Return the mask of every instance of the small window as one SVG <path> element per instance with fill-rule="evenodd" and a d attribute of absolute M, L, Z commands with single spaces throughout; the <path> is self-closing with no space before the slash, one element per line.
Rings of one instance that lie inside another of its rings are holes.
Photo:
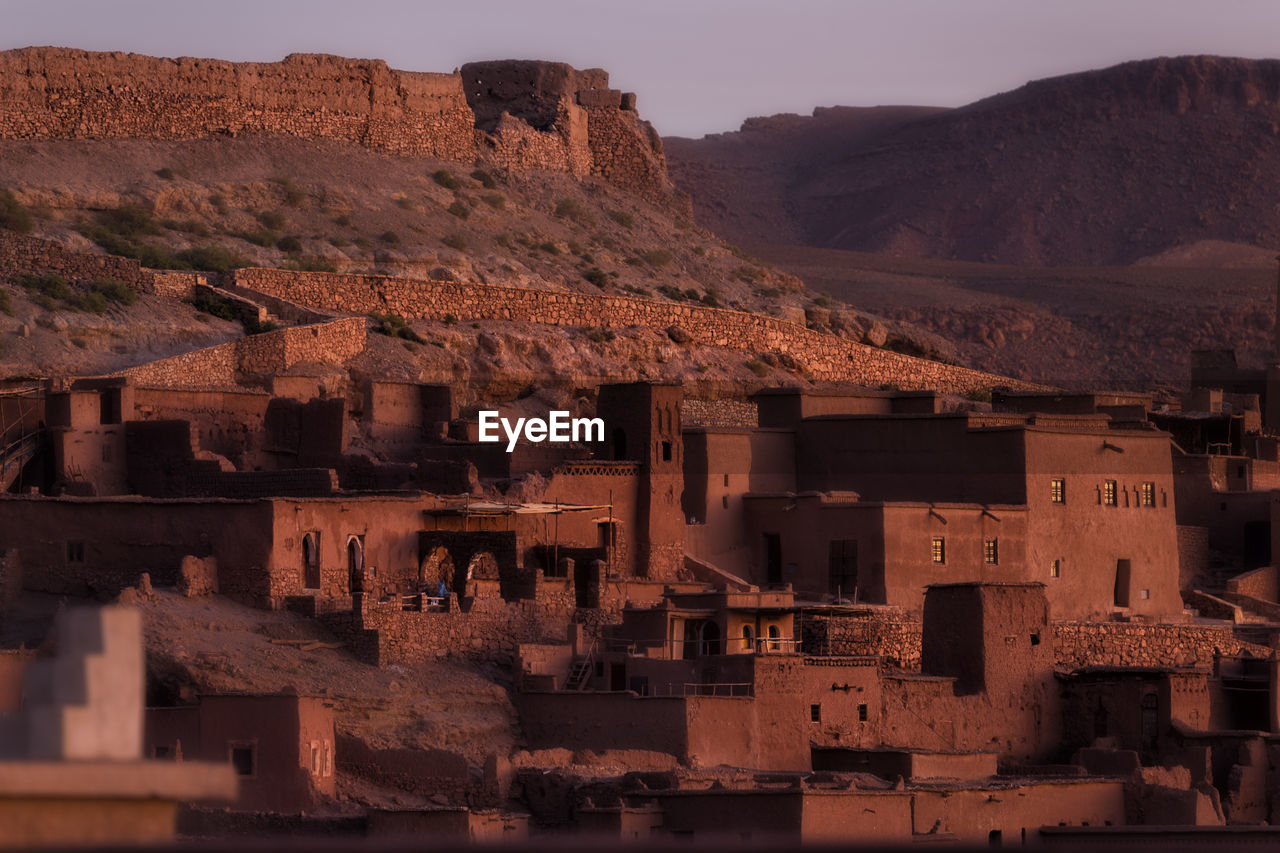
<path fill-rule="evenodd" d="M 821 704 L 810 704 L 810 721 L 816 723 L 821 723 Z"/>
<path fill-rule="evenodd" d="M 858 705 L 858 720 L 865 723 L 868 719 L 868 707 L 866 703 Z"/>
<path fill-rule="evenodd" d="M 1065 479 L 1061 478 L 1055 478 L 1051 480 L 1051 499 L 1052 503 L 1061 504 L 1065 503 Z"/>
<path fill-rule="evenodd" d="M 1108 480 L 1104 482 L 1103 493 L 1103 504 L 1106 506 L 1117 506 L 1117 484 L 1115 480 Z"/>
<path fill-rule="evenodd" d="M 324 743 L 324 776 L 333 776 L 333 746 L 331 742 L 326 740 Z"/>
<path fill-rule="evenodd" d="M 153 758 L 160 759 L 166 759 L 170 757 L 170 747 L 166 745 L 158 745 L 153 748 L 152 754 Z"/>
<path fill-rule="evenodd" d="M 1061 559 L 1056 559 L 1051 561 L 1049 572 L 1050 578 L 1059 578 L 1061 575 Z"/>
<path fill-rule="evenodd" d="M 727 509 L 729 504 L 727 495 L 722 496 L 722 508 Z"/>
<path fill-rule="evenodd" d="M 237 775 L 250 777 L 255 775 L 255 751 L 253 745 L 232 745 L 230 753 L 231 763 Z"/>
<path fill-rule="evenodd" d="M 1038 632 L 1034 632 L 1030 634 L 1030 646 L 1037 646 L 1040 644 L 1041 640 L 1040 634 Z"/>
<path fill-rule="evenodd" d="M 998 539 L 986 539 L 984 542 L 984 562 L 989 565 L 998 565 Z"/>
<path fill-rule="evenodd" d="M 1140 599 L 1146 600 L 1150 600 L 1150 591 L 1148 588 L 1140 589 Z"/>
<path fill-rule="evenodd" d="M 1152 482 L 1144 482 L 1141 487 L 1141 507 L 1156 507 L 1155 494 L 1155 484 Z"/>
<path fill-rule="evenodd" d="M 85 563 L 85 543 L 81 540 L 75 541 L 68 541 L 66 546 L 67 562 L 72 563 Z"/>
<path fill-rule="evenodd" d="M 742 629 L 742 648 L 746 651 L 752 651 L 754 648 L 754 636 L 752 626 L 743 624 Z"/>
<path fill-rule="evenodd" d="M 661 444 L 662 461 L 672 461 L 672 443 L 669 441 L 663 441 Z"/>
<path fill-rule="evenodd" d="M 729 475 L 727 473 L 723 475 L 723 483 L 724 487 L 729 487 L 730 483 L 729 479 Z"/>
<path fill-rule="evenodd" d="M 931 555 L 933 563 L 941 564 L 945 564 L 946 560 L 945 541 L 945 537 L 933 537 L 931 545 Z"/>
<path fill-rule="evenodd" d="M 311 769 L 313 774 L 318 776 L 322 773 L 321 754 L 320 745 L 318 741 L 312 741 L 310 745 L 311 751 Z"/>

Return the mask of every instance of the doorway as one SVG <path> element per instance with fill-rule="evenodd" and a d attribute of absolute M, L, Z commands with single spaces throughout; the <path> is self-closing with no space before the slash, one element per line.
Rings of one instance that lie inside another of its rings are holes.
<path fill-rule="evenodd" d="M 1113 601 L 1115 607 L 1130 607 L 1131 564 L 1129 559 L 1118 559 L 1116 568 Z"/>

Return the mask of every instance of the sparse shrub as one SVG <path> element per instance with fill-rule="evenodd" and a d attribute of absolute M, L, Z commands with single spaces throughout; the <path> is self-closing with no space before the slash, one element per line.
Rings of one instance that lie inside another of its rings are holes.
<path fill-rule="evenodd" d="M 495 242 L 499 245 L 512 251 L 514 248 L 509 234 L 505 233 L 498 234 L 495 238 Z"/>
<path fill-rule="evenodd" d="M 458 318 L 454 314 L 450 313 L 446 313 L 443 319 L 443 323 L 447 326 L 451 326 L 457 324 Z"/>
<path fill-rule="evenodd" d="M 34 274 L 23 274 L 19 280 L 22 286 L 28 290 L 52 300 L 65 301 L 73 298 L 74 294 L 63 276 L 55 274 L 38 275 Z"/>
<path fill-rule="evenodd" d="M 288 223 L 283 213 L 279 211 L 259 211 L 255 216 L 258 222 L 265 228 L 269 230 L 280 230 Z"/>
<path fill-rule="evenodd" d="M 756 291 L 757 295 L 769 298 L 776 298 L 781 296 L 782 292 L 780 288 L 772 286 L 765 286 Z"/>
<path fill-rule="evenodd" d="M 282 266 L 286 269 L 301 271 L 337 273 L 337 266 L 325 258 L 310 256 L 292 258 L 286 261 Z"/>
<path fill-rule="evenodd" d="M 673 285 L 665 284 L 659 287 L 659 292 L 670 299 L 677 302 L 681 302 L 686 300 L 686 293 Z"/>
<path fill-rule="evenodd" d="M 372 249 L 372 242 L 367 237 L 359 236 L 353 240 L 354 245 L 358 248 L 366 252 Z"/>
<path fill-rule="evenodd" d="M 972 401 L 990 403 L 992 400 L 992 390 L 989 388 L 974 388 L 966 392 L 965 397 Z"/>
<path fill-rule="evenodd" d="M 399 245 L 401 241 L 399 235 L 393 231 L 386 231 L 379 236 L 379 239 L 383 242 L 389 245 Z"/>
<path fill-rule="evenodd" d="M 271 179 L 281 188 L 284 203 L 290 207 L 298 207 L 305 199 L 307 194 L 305 190 L 295 183 L 293 179 L 286 176 L 278 176 Z"/>
<path fill-rule="evenodd" d="M 748 284 L 757 282 L 763 274 L 762 270 L 749 265 L 744 265 L 737 267 L 734 271 L 734 276 Z"/>
<path fill-rule="evenodd" d="M 300 238 L 295 235 L 287 235 L 276 241 L 276 248 L 283 252 L 290 254 L 300 253 L 303 247 Z"/>
<path fill-rule="evenodd" d="M 768 365 L 758 359 L 753 358 L 744 363 L 746 367 L 758 376 L 762 377 L 768 373 L 769 369 Z"/>
<path fill-rule="evenodd" d="M 87 349 L 87 342 L 83 338 L 79 337 L 75 337 L 71 339 L 72 344 L 81 349 Z"/>
<path fill-rule="evenodd" d="M 447 209 L 449 213 L 462 219 L 468 218 L 470 214 L 470 210 L 465 203 L 460 200 L 455 200 Z"/>
<path fill-rule="evenodd" d="M 611 210 L 608 213 L 609 218 L 626 229 L 632 229 L 635 223 L 634 216 L 630 213 L 625 211 Z"/>
<path fill-rule="evenodd" d="M 351 243 L 345 238 L 338 235 L 328 237 L 328 243 L 336 248 L 343 248 Z"/>
<path fill-rule="evenodd" d="M 650 265 L 656 267 L 664 266 L 673 260 L 673 256 L 671 252 L 665 249 L 655 249 L 644 252 L 641 256 L 644 261 Z"/>
<path fill-rule="evenodd" d="M 100 224 L 114 234 L 132 238 L 141 235 L 157 235 L 162 233 L 163 229 L 150 212 L 135 204 L 126 204 L 114 209 L 100 212 L 97 218 Z"/>
<path fill-rule="evenodd" d="M 233 306 L 227 301 L 207 292 L 201 292 L 188 302 L 197 310 L 208 315 L 228 321 L 234 321 L 237 315 Z"/>
<path fill-rule="evenodd" d="M 692 250 L 693 254 L 699 257 L 705 256 L 706 252 L 705 247 L 701 246 L 695 246 Z"/>
<path fill-rule="evenodd" d="M 570 252 L 575 255 L 581 256 L 584 251 L 582 245 L 572 239 L 566 244 Z"/>
<path fill-rule="evenodd" d="M 118 280 L 107 278 L 94 280 L 91 284 L 91 290 L 108 300 L 128 306 L 134 304 L 138 298 L 138 292 Z"/>
<path fill-rule="evenodd" d="M 496 182 L 492 176 L 487 172 L 482 170 L 476 170 L 471 173 L 471 177 L 476 180 L 487 189 L 492 189 L 496 186 Z"/>
<path fill-rule="evenodd" d="M 481 199 L 484 203 L 497 210 L 503 210 L 505 207 L 505 196 L 495 193 L 481 195 Z"/>
<path fill-rule="evenodd" d="M 13 316 L 13 310 L 11 297 L 7 289 L 0 288 L 0 312 L 8 316 Z"/>
<path fill-rule="evenodd" d="M 209 202 L 220 215 L 226 215 L 228 212 L 228 208 L 224 197 L 221 194 L 215 193 L 208 197 Z"/>
<path fill-rule="evenodd" d="M 719 300 L 718 293 L 714 290 L 709 290 L 703 294 L 700 301 L 703 305 L 714 308 L 718 308 L 722 306 Z"/>
<path fill-rule="evenodd" d="M 209 236 L 209 230 L 206 225 L 198 220 L 192 219 L 180 220 L 166 219 L 161 221 L 162 226 L 166 229 L 194 235 L 201 237 L 205 237 Z"/>
<path fill-rule="evenodd" d="M 562 254 L 559 248 L 553 241 L 543 241 L 543 242 L 536 244 L 536 248 L 549 254 L 554 255 Z"/>
<path fill-rule="evenodd" d="M 157 170 L 156 170 L 154 174 L 161 179 L 167 181 L 171 181 L 175 179 L 175 174 L 174 170 L 168 167 L 163 167 Z"/>
<path fill-rule="evenodd" d="M 452 233 L 441 238 L 441 242 L 446 246 L 459 251 L 465 250 L 467 246 L 467 240 L 462 234 Z"/>
<path fill-rule="evenodd" d="M 432 178 L 439 185 L 450 190 L 455 190 L 459 188 L 460 184 L 450 171 L 444 169 L 440 169 L 433 173 Z"/>
<path fill-rule="evenodd" d="M 399 338 L 417 344 L 425 344 L 426 340 L 416 333 L 411 327 L 406 324 L 396 329 L 395 335 Z"/>
<path fill-rule="evenodd" d="M 246 265 L 243 257 L 222 246 L 200 246 L 178 252 L 178 257 L 192 268 L 198 270 L 225 273 Z"/>
<path fill-rule="evenodd" d="M 612 341 L 616 338 L 616 334 L 610 330 L 604 329 L 591 329 L 587 335 L 588 339 L 594 343 L 600 343 Z"/>
<path fill-rule="evenodd" d="M 879 385 L 879 390 L 895 392 L 901 390 L 897 383 L 891 382 L 886 382 Z"/>
<path fill-rule="evenodd" d="M 414 207 L 413 201 L 406 197 L 402 197 L 395 199 L 395 204 L 402 209 L 408 210 Z"/>
<path fill-rule="evenodd" d="M 88 293 L 78 293 L 68 302 L 69 306 L 81 311 L 97 314 L 105 313 L 109 307 L 109 302 L 103 294 L 92 291 Z"/>
<path fill-rule="evenodd" d="M 825 308 L 830 306 L 832 301 L 828 295 L 824 293 L 820 293 L 812 298 L 811 303 L 816 306 Z"/>
<path fill-rule="evenodd" d="M 479 323 L 472 323 L 470 328 L 476 329 L 478 329 L 477 330 L 481 328 L 481 324 Z"/>
<path fill-rule="evenodd" d="M 250 243 L 265 248 L 269 248 L 275 245 L 279 238 L 274 231 L 264 229 L 256 231 L 243 231 L 233 232 L 232 236 L 237 237 Z"/>
<path fill-rule="evenodd" d="M 593 225 L 595 221 L 594 217 L 590 211 L 574 199 L 562 199 L 555 205 L 554 214 L 557 218 L 567 218 L 581 225 Z"/>
<path fill-rule="evenodd" d="M 349 227 L 351 224 L 351 217 L 347 214 L 341 214 L 334 217 L 332 222 L 342 227 Z"/>
<path fill-rule="evenodd" d="M 593 267 L 583 272 L 583 278 L 590 283 L 602 289 L 608 284 L 609 279 L 608 274 L 597 267 Z"/>

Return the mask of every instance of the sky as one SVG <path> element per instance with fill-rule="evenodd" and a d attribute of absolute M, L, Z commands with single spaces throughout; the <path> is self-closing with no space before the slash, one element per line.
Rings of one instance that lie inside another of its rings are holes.
<path fill-rule="evenodd" d="M 612 87 L 638 93 L 638 111 L 664 135 L 694 136 L 737 129 L 744 118 L 781 112 L 810 113 L 815 106 L 901 104 L 958 106 L 1039 78 L 1155 56 L 1201 53 L 1262 58 L 1280 57 L 1280 3 L 1275 0 L 1021 0 L 634 0 L 624 3 L 613 0 L 456 0 L 446 3 L 399 0 L 203 0 L 0 0 L 0 49 L 44 45 L 234 60 L 275 61 L 292 52 L 318 52 L 381 59 L 402 70 L 448 72 L 468 61 L 515 58 L 556 60 L 610 71 Z"/>

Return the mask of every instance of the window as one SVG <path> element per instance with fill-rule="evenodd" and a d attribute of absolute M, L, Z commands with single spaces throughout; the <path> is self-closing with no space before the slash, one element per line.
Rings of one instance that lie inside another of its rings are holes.
<path fill-rule="evenodd" d="M 1065 479 L 1061 478 L 1055 478 L 1051 480 L 1051 503 L 1061 504 L 1065 503 Z"/>
<path fill-rule="evenodd" d="M 933 537 L 931 547 L 932 562 L 943 565 L 946 561 L 945 542 L 945 537 Z"/>
<path fill-rule="evenodd" d="M 75 541 L 68 541 L 66 546 L 67 562 L 72 563 L 84 563 L 85 559 L 85 543 L 81 540 Z"/>
<path fill-rule="evenodd" d="M 855 597 L 858 585 L 858 540 L 829 540 L 829 591 L 838 598 Z"/>
<path fill-rule="evenodd" d="M 858 704 L 858 720 L 865 723 L 868 719 L 868 708 L 867 704 Z"/>
<path fill-rule="evenodd" d="M 998 564 L 998 539 L 986 539 L 984 542 L 984 562 L 989 565 L 994 565 Z"/>
<path fill-rule="evenodd" d="M 729 487 L 730 483 L 729 474 L 723 474 L 723 483 L 724 487 Z"/>
<path fill-rule="evenodd" d="M 810 721 L 816 723 L 821 723 L 821 708 L 820 704 L 810 704 Z"/>
<path fill-rule="evenodd" d="M 153 747 L 152 757 L 158 759 L 166 759 L 170 757 L 170 747 L 166 745 L 162 746 L 156 745 L 158 746 Z"/>
<path fill-rule="evenodd" d="M 727 509 L 729 504 L 727 494 L 722 497 L 722 508 Z"/>
<path fill-rule="evenodd" d="M 1106 506 L 1117 506 L 1117 484 L 1115 480 L 1108 480 L 1104 482 L 1103 491 L 1103 504 Z"/>
<path fill-rule="evenodd" d="M 768 645 L 770 651 L 778 651 L 781 645 L 780 640 L 780 631 L 777 625 L 769 625 L 767 629 Z"/>
<path fill-rule="evenodd" d="M 319 776 L 322 770 L 320 746 L 318 741 L 312 741 L 310 745 L 311 751 L 311 767 L 313 775 Z"/>
<path fill-rule="evenodd" d="M 1140 599 L 1145 600 L 1150 600 L 1150 588 L 1144 588 L 1140 590 Z"/>
<path fill-rule="evenodd" d="M 746 651 L 754 651 L 754 636 L 752 626 L 743 624 L 742 629 L 742 648 Z"/>
<path fill-rule="evenodd" d="M 253 744 L 239 745 L 232 744 L 230 751 L 230 760 L 236 774 L 242 776 L 255 776 L 255 752 Z"/>
<path fill-rule="evenodd" d="M 672 461 L 672 442 L 668 441 L 661 441 L 661 449 L 662 461 Z"/>
<path fill-rule="evenodd" d="M 1141 507 L 1156 507 L 1155 494 L 1155 484 L 1152 482 L 1144 482 L 1141 487 Z"/>
<path fill-rule="evenodd" d="M 302 541 L 303 563 L 303 586 L 307 589 L 319 589 L 321 584 L 319 539 L 320 534 L 317 530 L 305 534 Z"/>
<path fill-rule="evenodd" d="M 1056 559 L 1051 561 L 1049 572 L 1049 578 L 1059 578 L 1061 574 L 1061 560 Z"/>
<path fill-rule="evenodd" d="M 109 463 L 113 461 L 113 449 L 111 444 L 106 444 L 104 443 L 101 448 L 101 460 L 105 463 Z"/>

